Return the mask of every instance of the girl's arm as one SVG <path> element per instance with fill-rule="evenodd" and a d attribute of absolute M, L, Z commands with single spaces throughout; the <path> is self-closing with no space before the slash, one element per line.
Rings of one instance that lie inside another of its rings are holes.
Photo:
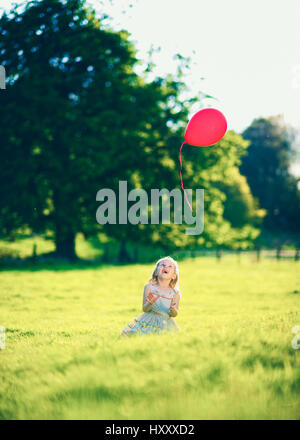
<path fill-rule="evenodd" d="M 144 287 L 143 302 L 143 310 L 144 312 L 148 312 L 151 311 L 153 302 L 155 301 L 155 297 L 151 294 L 151 289 L 150 291 L 151 286 L 150 284 L 146 284 Z"/>

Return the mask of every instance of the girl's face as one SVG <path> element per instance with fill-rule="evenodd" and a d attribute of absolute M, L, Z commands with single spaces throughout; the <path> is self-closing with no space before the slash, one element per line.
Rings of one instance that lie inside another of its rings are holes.
<path fill-rule="evenodd" d="M 164 260 L 160 262 L 158 266 L 158 275 L 162 278 L 171 280 L 176 278 L 176 273 L 174 265 L 171 261 L 168 260 Z"/>

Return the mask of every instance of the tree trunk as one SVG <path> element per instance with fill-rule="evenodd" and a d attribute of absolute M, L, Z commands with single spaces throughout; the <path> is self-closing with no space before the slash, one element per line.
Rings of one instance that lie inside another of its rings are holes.
<path fill-rule="evenodd" d="M 68 201 L 65 193 L 59 188 L 55 188 L 53 194 L 53 202 L 55 209 L 55 243 L 56 247 L 55 254 L 58 258 L 66 259 L 72 261 L 74 261 L 78 259 L 76 255 L 75 248 L 75 244 L 76 232 L 74 231 L 74 227 L 71 220 L 76 213 L 70 211 L 66 212 L 66 208 Z"/>
<path fill-rule="evenodd" d="M 118 262 L 121 263 L 127 263 L 132 262 L 132 259 L 128 252 L 126 248 L 126 240 L 122 239 L 124 240 L 121 240 L 121 244 L 118 258 Z"/>
<path fill-rule="evenodd" d="M 32 257 L 31 257 L 33 262 L 36 262 L 37 260 L 37 247 L 36 243 L 34 243 L 33 248 Z"/>
<path fill-rule="evenodd" d="M 102 262 L 107 263 L 109 262 L 109 244 L 104 244 L 104 252 L 102 258 Z"/>
<path fill-rule="evenodd" d="M 74 261 L 78 259 L 76 255 L 75 248 L 75 234 L 73 231 L 69 231 L 64 233 L 59 229 L 61 228 L 57 228 L 56 233 L 56 240 L 55 238 L 56 249 L 55 254 L 56 252 L 57 257 L 67 259 L 71 261 Z"/>
<path fill-rule="evenodd" d="M 139 251 L 138 247 L 135 247 L 134 254 L 134 262 L 137 263 L 139 258 Z"/>
<path fill-rule="evenodd" d="M 216 255 L 217 261 L 221 261 L 222 255 L 222 250 L 221 248 L 217 248 L 216 253 Z"/>
<path fill-rule="evenodd" d="M 280 260 L 281 256 L 281 245 L 278 245 L 276 251 L 276 259 L 279 260 Z"/>

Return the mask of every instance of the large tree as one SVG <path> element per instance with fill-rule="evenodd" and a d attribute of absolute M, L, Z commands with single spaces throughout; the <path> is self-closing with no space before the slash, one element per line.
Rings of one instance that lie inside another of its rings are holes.
<path fill-rule="evenodd" d="M 282 116 L 255 119 L 252 123 L 243 133 L 243 137 L 251 142 L 247 153 L 243 158 L 240 170 L 246 177 L 253 194 L 259 201 L 260 206 L 267 211 L 264 223 L 265 228 L 275 233 L 288 233 L 299 234 L 300 214 L 300 192 L 298 188 L 297 178 L 290 173 L 290 166 L 295 154 L 293 146 L 294 136 L 293 130 L 285 124 Z"/>
<path fill-rule="evenodd" d="M 87 237 L 100 230 L 95 220 L 96 205 L 95 198 L 97 190 L 104 187 L 116 189 L 119 180 L 134 181 L 132 174 L 148 161 L 154 149 L 156 158 L 154 174 L 164 176 L 162 182 L 167 180 L 168 172 L 161 159 L 166 155 L 158 146 L 168 130 L 166 122 L 179 120 L 181 113 L 173 114 L 166 104 L 171 96 L 177 93 L 176 81 L 157 79 L 149 84 L 134 74 L 134 67 L 137 62 L 134 49 L 126 32 L 113 32 L 103 27 L 93 11 L 80 0 L 61 1 L 57 0 L 32 1 L 0 18 L 0 63 L 6 67 L 8 82 L 6 92 L 1 94 L 2 103 L 1 107 L 2 137 L 0 173 L 1 209 L 1 234 L 5 236 L 25 225 L 36 232 L 53 231 L 57 254 L 75 258 L 75 234 L 81 230 Z M 126 228 L 114 231 L 119 238 L 126 236 Z"/>

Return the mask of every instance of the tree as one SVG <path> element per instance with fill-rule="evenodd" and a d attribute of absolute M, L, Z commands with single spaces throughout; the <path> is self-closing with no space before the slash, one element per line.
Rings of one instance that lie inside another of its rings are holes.
<path fill-rule="evenodd" d="M 259 226 L 264 213 L 260 211 L 245 181 L 240 174 L 238 168 L 241 162 L 241 158 L 245 155 L 249 144 L 241 136 L 230 130 L 218 144 L 207 148 L 200 148 L 194 147 L 188 151 L 192 166 L 193 186 L 205 189 L 205 225 L 203 234 L 198 237 L 190 238 L 194 246 L 203 245 L 207 247 L 251 247 L 254 240 L 260 232 Z"/>
<path fill-rule="evenodd" d="M 249 186 L 245 177 L 240 174 L 238 167 L 233 167 L 231 170 L 231 181 L 225 183 L 221 183 L 220 187 L 226 196 L 226 199 L 224 203 L 224 218 L 229 221 L 234 228 L 241 228 L 246 224 L 257 226 L 260 226 L 265 213 L 265 211 L 259 208 L 258 200 L 253 197 Z"/>
<path fill-rule="evenodd" d="M 3 14 L 0 20 L 0 26 L 2 38 L 0 44 L 0 63 L 6 67 L 8 83 L 6 92 L 2 95 L 1 120 L 3 125 L 0 173 L 1 185 L 1 219 L 0 223 L 2 235 L 8 235 L 23 227 L 27 227 L 37 232 L 53 231 L 57 255 L 75 258 L 75 234 L 80 231 L 87 237 L 94 234 L 101 229 L 95 220 L 96 207 L 95 196 L 100 187 L 116 189 L 118 180 L 132 180 L 134 172 L 151 159 L 151 150 L 157 147 L 155 173 L 169 174 L 161 159 L 166 154 L 159 147 L 162 138 L 168 131 L 166 120 L 177 121 L 181 114 L 172 114 L 166 103 L 179 85 L 174 82 L 157 79 L 148 85 L 135 74 L 133 69 L 137 61 L 134 48 L 129 41 L 127 32 L 113 32 L 104 28 L 92 9 L 86 7 L 84 1 L 72 0 L 65 2 L 57 0 L 31 1 L 22 7 L 22 12 L 17 6 L 8 14 Z M 121 238 L 126 236 L 126 228 L 120 229 L 120 234 L 115 227 L 114 232 Z"/>
<path fill-rule="evenodd" d="M 289 232 L 290 233 L 299 233 L 300 215 L 300 194 L 297 185 L 297 180 L 289 171 L 294 155 L 293 143 L 294 133 L 292 129 L 286 126 L 281 116 L 274 117 L 255 119 L 252 123 L 243 133 L 243 137 L 251 142 L 250 146 L 248 150 L 248 155 L 244 156 L 242 162 L 240 169 L 241 173 L 246 176 L 248 182 L 252 193 L 259 201 L 260 206 L 267 211 L 263 227 L 275 233 Z"/>

